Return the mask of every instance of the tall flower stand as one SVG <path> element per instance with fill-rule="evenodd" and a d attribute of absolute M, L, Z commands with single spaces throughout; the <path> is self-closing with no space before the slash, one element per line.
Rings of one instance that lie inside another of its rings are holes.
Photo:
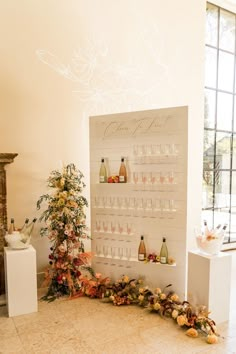
<path fill-rule="evenodd" d="M 190 251 L 188 254 L 188 301 L 196 306 L 205 305 L 210 313 L 209 317 L 213 319 L 218 324 L 229 320 L 230 302 L 231 274 L 231 267 L 232 259 L 231 255 L 223 252 L 221 252 L 217 255 L 204 255 L 198 251 Z"/>
<path fill-rule="evenodd" d="M 30 245 L 28 249 L 14 250 L 4 246 L 5 275 L 6 297 L 9 317 L 36 312 L 38 311 L 37 294 L 36 265 L 36 252 L 34 248 Z"/>

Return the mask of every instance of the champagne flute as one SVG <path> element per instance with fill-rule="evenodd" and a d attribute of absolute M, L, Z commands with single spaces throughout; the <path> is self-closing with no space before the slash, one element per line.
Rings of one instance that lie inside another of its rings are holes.
<path fill-rule="evenodd" d="M 137 184 L 139 179 L 139 175 L 138 172 L 133 172 L 133 180 L 134 184 Z"/>
<path fill-rule="evenodd" d="M 95 226 L 95 230 L 96 232 L 100 232 L 101 230 L 101 224 L 100 220 L 96 220 Z"/>
<path fill-rule="evenodd" d="M 161 172 L 160 175 L 160 183 L 163 184 L 165 183 L 165 176 L 163 172 Z"/>
<path fill-rule="evenodd" d="M 114 247 L 111 247 L 111 256 L 114 260 L 116 257 L 116 249 L 118 248 Z"/>
<path fill-rule="evenodd" d="M 142 183 L 145 185 L 147 181 L 147 173 L 146 172 L 142 172 Z"/>
<path fill-rule="evenodd" d="M 111 230 L 112 234 L 114 234 L 116 230 L 116 222 L 112 221 L 111 222 Z"/>
<path fill-rule="evenodd" d="M 108 221 L 103 221 L 103 230 L 106 234 L 108 231 Z"/>
<path fill-rule="evenodd" d="M 100 245 L 96 245 L 96 256 L 100 257 L 101 255 L 101 246 Z"/>
<path fill-rule="evenodd" d="M 124 258 L 123 257 L 123 249 L 124 248 L 120 247 L 118 249 L 118 254 L 120 259 Z"/>
<path fill-rule="evenodd" d="M 169 184 L 173 184 L 174 182 L 174 175 L 173 171 L 170 171 L 168 174 L 168 180 Z"/>
<path fill-rule="evenodd" d="M 129 261 L 131 257 L 131 249 L 130 248 L 126 248 L 126 259 Z"/>
<path fill-rule="evenodd" d="M 103 248 L 103 254 L 106 259 L 108 256 L 108 246 L 104 245 Z"/>
<path fill-rule="evenodd" d="M 124 229 L 122 224 L 119 222 L 118 225 L 118 229 L 120 234 L 124 233 L 123 232 L 123 228 Z"/>
<path fill-rule="evenodd" d="M 129 235 L 133 234 L 132 233 L 133 224 L 131 223 L 127 223 L 127 234 Z"/>
<path fill-rule="evenodd" d="M 134 145 L 133 148 L 134 162 L 137 163 L 138 163 L 139 153 L 139 146 L 138 145 Z"/>

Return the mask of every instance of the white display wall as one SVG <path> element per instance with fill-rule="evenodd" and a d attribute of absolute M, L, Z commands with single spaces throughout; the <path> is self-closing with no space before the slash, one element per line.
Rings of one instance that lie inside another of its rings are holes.
<path fill-rule="evenodd" d="M 171 283 L 173 288 L 183 299 L 186 295 L 186 263 L 187 187 L 187 165 L 188 111 L 186 106 L 170 108 L 92 117 L 90 119 L 90 155 L 91 187 L 91 227 L 93 259 L 93 268 L 105 276 L 109 276 L 113 279 L 118 279 L 124 274 L 134 277 L 140 276 L 145 278 L 145 283 L 153 287 L 163 287 Z M 162 243 L 162 238 L 166 236 L 169 257 L 176 261 L 171 265 L 165 265 L 158 263 L 147 263 L 138 261 L 138 248 L 141 234 L 143 235 L 148 254 L 154 252 L 159 255 Z M 125 158 L 128 177 L 127 183 L 99 183 L 99 172 L 102 156 L 105 160 L 108 176 L 119 175 L 121 157 Z"/>

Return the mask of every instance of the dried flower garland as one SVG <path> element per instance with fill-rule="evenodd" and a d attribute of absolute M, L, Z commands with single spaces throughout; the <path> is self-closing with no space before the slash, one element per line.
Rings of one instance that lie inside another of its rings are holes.
<path fill-rule="evenodd" d="M 177 294 L 172 291 L 167 291 L 168 288 L 172 286 L 171 284 L 167 285 L 163 290 L 157 287 L 154 291 L 150 290 L 148 286 L 144 286 L 142 279 L 131 279 L 126 275 L 117 281 L 113 282 L 107 277 L 103 279 L 101 273 L 97 273 L 90 279 L 86 276 L 80 275 L 81 289 L 81 295 L 85 295 L 92 298 L 100 298 L 111 302 L 117 306 L 135 304 L 146 308 L 159 314 L 159 316 L 172 318 L 179 326 L 186 329 L 186 333 L 189 337 L 196 338 L 201 334 L 205 336 L 207 343 L 214 344 L 218 342 L 219 335 L 214 321 L 208 317 L 209 314 L 204 306 L 195 309 L 189 302 L 185 301 L 181 302 Z"/>

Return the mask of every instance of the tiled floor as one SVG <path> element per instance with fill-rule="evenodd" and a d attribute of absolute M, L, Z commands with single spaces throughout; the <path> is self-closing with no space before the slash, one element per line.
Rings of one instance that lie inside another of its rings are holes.
<path fill-rule="evenodd" d="M 128 353 L 135 354 L 186 354 L 202 353 L 207 354 L 221 354 L 236 353 L 236 304 L 234 300 L 236 295 L 236 251 L 233 253 L 232 288 L 230 321 L 218 326 L 221 336 L 218 345 L 208 345 L 203 338 L 192 339 L 187 337 L 182 329 L 169 319 L 162 319 L 156 314 L 147 313 L 148 310 L 134 306 L 120 307 L 87 298 L 81 298 L 74 300 L 62 300 L 51 303 L 39 302 L 39 309 L 37 313 L 8 318 L 5 306 L 0 307 L 0 354 L 10 353 L 71 354 L 75 353 L 88 354 L 124 354 Z"/>

